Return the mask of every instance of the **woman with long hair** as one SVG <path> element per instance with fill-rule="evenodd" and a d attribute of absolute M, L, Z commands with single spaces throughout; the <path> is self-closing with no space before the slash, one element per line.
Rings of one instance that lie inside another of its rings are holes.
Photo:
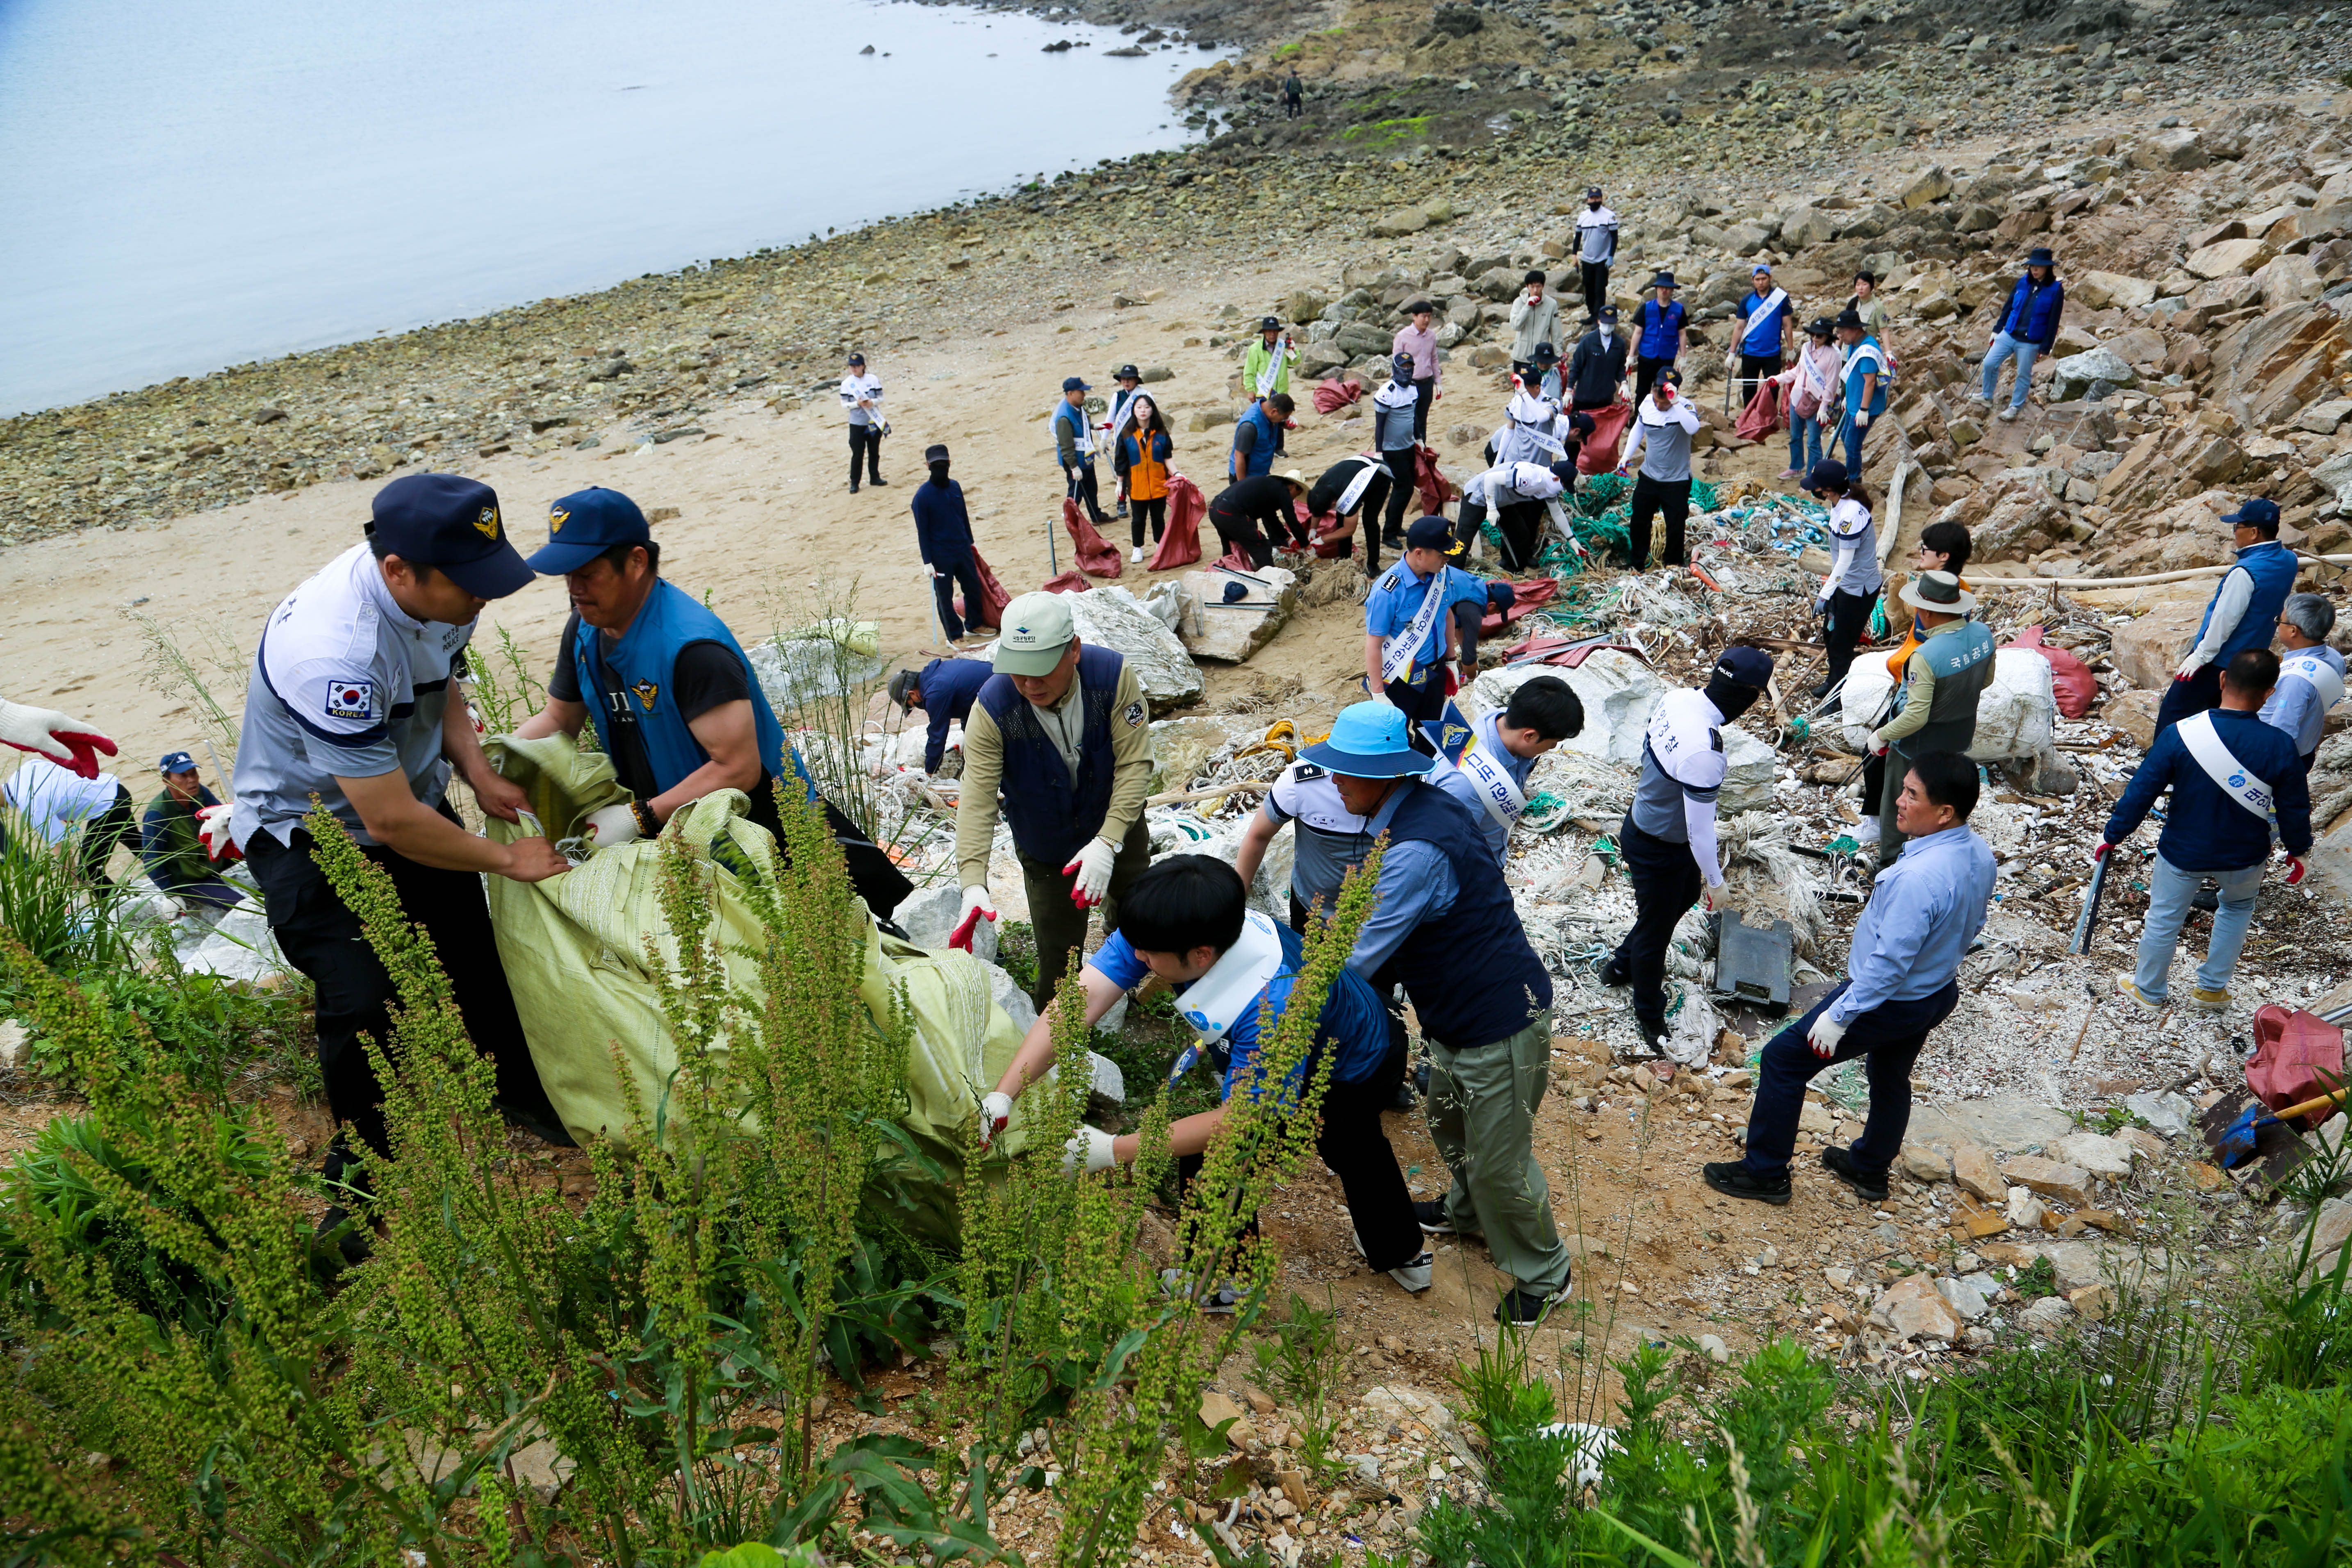
<path fill-rule="evenodd" d="M 1140 563 L 1145 558 L 1145 534 L 1148 522 L 1154 544 L 1164 535 L 1172 441 L 1155 399 L 1146 393 L 1137 393 L 1129 402 L 1127 418 L 1116 439 L 1114 464 L 1130 504 L 1131 561 Z"/>

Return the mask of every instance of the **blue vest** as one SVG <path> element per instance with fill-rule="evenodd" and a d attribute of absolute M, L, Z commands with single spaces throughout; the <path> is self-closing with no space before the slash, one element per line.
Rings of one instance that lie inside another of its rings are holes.
<path fill-rule="evenodd" d="M 993 720 L 1003 739 L 1002 810 L 1018 849 L 1027 857 L 1057 868 L 1068 863 L 1101 829 L 1111 794 L 1114 770 L 1109 723 L 1124 657 L 1110 649 L 1086 644 L 1081 649 L 1076 676 L 1083 693 L 1078 777 L 1073 781 L 1061 755 L 1008 676 L 993 675 L 982 685 L 976 701 Z"/>
<path fill-rule="evenodd" d="M 1254 426 L 1257 433 L 1253 447 L 1238 478 L 1260 477 L 1270 473 L 1275 455 L 1276 434 L 1275 426 L 1265 415 L 1262 402 L 1253 402 L 1248 411 L 1237 421 L 1236 431 L 1243 426 Z"/>
<path fill-rule="evenodd" d="M 1648 300 L 1637 309 L 1636 318 L 1641 329 L 1637 349 L 1638 357 L 1648 359 L 1674 358 L 1677 355 L 1681 331 L 1687 315 L 1687 309 L 1680 300 L 1675 300 L 1662 310 L 1654 300 Z"/>
<path fill-rule="evenodd" d="M 2021 275 L 2013 288 L 2000 329 L 2018 342 L 2042 342 L 2050 337 L 2052 325 L 2063 303 L 2063 287 L 2053 272 L 2050 282 L 2036 289 L 2030 273 Z"/>
<path fill-rule="evenodd" d="M 1551 1006 L 1551 980 L 1528 942 L 1507 886 L 1471 808 L 1433 785 L 1414 782 L 1387 826 L 1391 841 L 1422 840 L 1433 844 L 1447 858 L 1456 883 L 1456 897 L 1442 931 L 1409 935 L 1391 962 L 1414 1006 L 1424 1036 L 1453 1050 L 1469 1049 L 1506 1039 L 1528 1026 L 1530 1010 Z"/>
<path fill-rule="evenodd" d="M 2218 667 L 2225 666 L 2237 653 L 2252 648 L 2267 648 L 2272 641 L 2284 601 L 2292 592 L 2299 563 L 2292 552 L 2273 539 L 2240 550 L 2236 565 L 2247 572 L 2253 581 L 2250 600 L 2235 628 L 2222 645 L 2213 662 Z M 2210 602 L 2191 647 L 2201 641 L 2212 614 L 2213 604 Z"/>
<path fill-rule="evenodd" d="M 1066 398 L 1056 405 L 1054 417 L 1057 424 L 1066 424 L 1071 427 L 1074 448 L 1077 455 L 1076 461 L 1081 466 L 1091 466 L 1094 457 L 1088 417 L 1082 405 L 1071 405 Z M 1056 447 L 1056 460 L 1058 468 L 1058 441 Z"/>
<path fill-rule="evenodd" d="M 736 639 L 719 617 L 667 580 L 659 580 L 626 631 L 602 657 L 624 685 L 626 713 L 600 713 L 599 726 L 633 723 L 641 738 L 659 792 L 667 792 L 710 760 L 677 708 L 670 677 L 677 653 L 688 643 L 713 640 L 731 651 L 746 667 L 761 765 L 773 779 L 799 774 L 812 801 L 819 795 L 795 752 L 788 746 L 760 683 Z M 604 689 L 596 671 L 600 631 L 582 621 L 572 651 L 578 689 L 584 695 Z"/>

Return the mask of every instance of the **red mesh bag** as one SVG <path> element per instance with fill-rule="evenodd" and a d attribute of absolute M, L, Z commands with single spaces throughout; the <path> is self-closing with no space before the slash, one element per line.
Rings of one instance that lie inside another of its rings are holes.
<path fill-rule="evenodd" d="M 2081 719 L 2088 713 L 2098 691 L 2095 675 L 2072 651 L 2043 643 L 2043 628 L 2038 626 L 2023 629 L 2009 647 L 2026 648 L 2042 655 L 2052 666 L 2054 698 L 2059 712 L 2070 719 Z"/>
<path fill-rule="evenodd" d="M 956 599 L 960 618 L 971 627 L 984 626 L 992 630 L 1001 626 L 1002 613 L 1010 601 L 1011 595 L 1005 591 L 975 545 L 972 551 L 972 563 L 981 584 L 984 603 L 977 616 L 959 595 Z"/>
<path fill-rule="evenodd" d="M 2258 1008 L 2252 1024 L 2257 1050 L 2245 1069 L 2249 1089 L 2273 1111 L 2332 1092 L 2345 1081 L 2343 1030 L 2311 1013 L 2273 1004 Z M 2305 1127 L 2315 1127 L 2338 1112 L 2333 1108 L 2303 1119 Z"/>
<path fill-rule="evenodd" d="M 1146 564 L 1148 571 L 1160 572 L 1192 564 L 1201 559 L 1200 529 L 1208 504 L 1199 487 L 1181 474 L 1171 474 L 1168 483 L 1166 530 Z"/>

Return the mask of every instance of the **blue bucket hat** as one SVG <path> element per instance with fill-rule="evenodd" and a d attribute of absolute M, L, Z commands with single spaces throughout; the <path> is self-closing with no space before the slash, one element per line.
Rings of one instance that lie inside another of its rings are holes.
<path fill-rule="evenodd" d="M 1363 778 L 1391 778 L 1426 773 L 1433 765 L 1433 759 L 1410 747 L 1407 719 L 1401 710 L 1386 702 L 1368 700 L 1350 705 L 1339 712 L 1327 739 L 1302 750 L 1300 758 L 1340 775 Z"/>

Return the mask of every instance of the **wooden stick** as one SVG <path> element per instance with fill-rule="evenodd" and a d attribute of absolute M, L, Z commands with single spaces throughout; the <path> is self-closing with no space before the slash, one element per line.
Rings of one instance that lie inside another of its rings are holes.
<path fill-rule="evenodd" d="M 2063 578 L 2044 579 L 1981 575 L 1978 586 L 1982 589 L 2014 587 L 2028 588 L 2045 587 L 2072 590 L 2103 590 L 2149 586 L 2221 575 L 2231 568 L 2224 564 L 2128 577 L 2112 578 Z M 2306 563 L 2334 565 L 2352 565 L 2352 554 L 2320 554 L 2296 550 L 2296 558 Z"/>
<path fill-rule="evenodd" d="M 1273 782 L 1244 781 L 1240 783 L 1197 791 L 1169 792 L 1150 796 L 1145 803 L 1147 806 L 1221 799 L 1236 793 L 1264 793 L 1273 788 Z"/>

